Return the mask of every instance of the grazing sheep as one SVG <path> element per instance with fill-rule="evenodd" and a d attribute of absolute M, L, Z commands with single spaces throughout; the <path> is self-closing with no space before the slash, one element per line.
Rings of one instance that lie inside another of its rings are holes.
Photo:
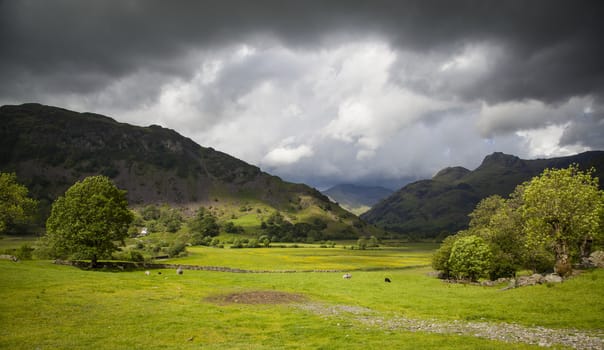
<path fill-rule="evenodd" d="M 145 271 L 145 275 L 150 276 L 150 271 L 146 270 L 148 271 Z"/>
<path fill-rule="evenodd" d="M 349 273 L 347 273 L 343 275 L 343 279 L 351 279 L 352 275 Z"/>
<path fill-rule="evenodd" d="M 387 276 L 384 281 L 388 283 L 391 283 L 391 281 Z"/>
<path fill-rule="evenodd" d="M 178 275 L 182 275 L 183 273 L 183 271 L 181 267 L 179 266 L 176 271 L 176 272 Z"/>

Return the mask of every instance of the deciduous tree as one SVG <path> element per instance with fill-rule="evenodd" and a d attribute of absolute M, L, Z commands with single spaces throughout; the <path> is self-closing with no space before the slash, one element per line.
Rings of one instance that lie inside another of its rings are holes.
<path fill-rule="evenodd" d="M 591 241 L 601 234 L 604 199 L 603 193 L 598 188 L 598 179 L 593 177 L 591 171 L 583 172 L 575 164 L 565 169 L 547 169 L 539 176 L 532 179 L 525 187 L 523 194 L 522 214 L 527 238 L 527 245 L 534 249 L 544 244 L 553 247 L 555 255 L 555 271 L 561 275 L 565 275 L 571 272 L 571 254 L 576 253 L 589 255 Z"/>
<path fill-rule="evenodd" d="M 46 239 L 52 254 L 56 257 L 73 257 L 91 260 L 91 266 L 95 266 L 98 259 L 110 256 L 110 254 L 118 249 L 117 243 L 122 242 L 128 235 L 128 228 L 133 219 L 133 214 L 129 211 L 125 191 L 118 189 L 107 176 L 92 176 L 76 183 L 67 190 L 64 195 L 58 198 L 52 205 L 51 214 L 46 223 L 47 232 Z"/>
<path fill-rule="evenodd" d="M 28 197 L 28 189 L 17 182 L 17 178 L 15 173 L 0 173 L 0 233 L 4 232 L 15 224 L 26 222 L 32 219 L 35 213 L 37 203 L 35 200 Z"/>
<path fill-rule="evenodd" d="M 462 237 L 458 239 L 453 243 L 448 263 L 451 273 L 459 279 L 469 279 L 473 281 L 488 273 L 492 259 L 492 254 L 489 245 L 481 237 L 470 235 L 471 236 Z"/>

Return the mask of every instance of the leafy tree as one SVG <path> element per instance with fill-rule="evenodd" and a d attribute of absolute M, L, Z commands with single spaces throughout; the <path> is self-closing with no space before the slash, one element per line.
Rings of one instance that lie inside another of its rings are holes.
<path fill-rule="evenodd" d="M 267 248 L 270 247 L 271 240 L 270 239 L 267 235 L 262 235 L 258 238 L 258 242 L 263 246 Z"/>
<path fill-rule="evenodd" d="M 204 208 L 200 207 L 197 211 L 194 217 L 189 221 L 188 225 L 191 232 L 194 238 L 194 242 L 199 242 L 204 237 L 213 237 L 218 235 L 220 231 L 220 227 L 217 222 L 216 218 L 208 211 Z"/>
<path fill-rule="evenodd" d="M 171 208 L 166 206 L 160 210 L 160 214 L 159 221 L 163 226 L 167 232 L 173 233 L 178 231 L 181 226 L 183 221 L 182 216 L 178 210 Z"/>
<path fill-rule="evenodd" d="M 584 255 L 589 254 L 591 249 L 591 242 L 601 234 L 604 200 L 603 192 L 598 189 L 598 179 L 591 176 L 592 171 L 582 172 L 576 164 L 564 169 L 547 169 L 539 176 L 534 178 L 526 184 L 522 197 L 524 202 L 521 209 L 527 238 L 527 245 L 534 250 L 543 245 L 552 247 L 555 255 L 555 271 L 561 275 L 567 275 L 572 271 L 571 258 L 573 253 Z"/>
<path fill-rule="evenodd" d="M 469 228 L 481 228 L 490 226 L 491 219 L 506 203 L 505 199 L 497 195 L 492 195 L 481 200 L 477 205 L 473 212 L 469 214 L 470 219 Z"/>
<path fill-rule="evenodd" d="M 459 279 L 469 279 L 474 282 L 480 277 L 486 274 L 489 270 L 492 259 L 492 253 L 488 244 L 480 237 L 473 235 L 468 236 L 457 239 L 453 244 L 448 262 L 451 273 Z"/>
<path fill-rule="evenodd" d="M 474 211 L 470 215 L 471 219 L 468 231 L 468 235 L 475 235 L 484 239 L 489 245 L 493 254 L 493 261 L 489 273 L 490 279 L 496 279 L 500 277 L 509 277 L 514 276 L 517 270 L 524 265 L 526 254 L 521 216 L 518 210 L 522 203 L 521 196 L 524 187 L 519 186 L 513 194 L 506 200 L 496 195 L 485 198 L 479 203 Z"/>
<path fill-rule="evenodd" d="M 33 219 L 37 205 L 36 201 L 28 197 L 28 189 L 24 186 L 17 183 L 17 178 L 15 173 L 0 173 L 0 234 L 6 231 L 13 225 L 26 222 Z"/>
<path fill-rule="evenodd" d="M 357 241 L 357 248 L 361 250 L 365 250 L 367 248 L 368 242 L 366 238 L 364 237 L 360 237 Z"/>
<path fill-rule="evenodd" d="M 109 256 L 113 252 L 118 250 L 117 241 L 123 242 L 128 234 L 128 228 L 133 218 L 127 204 L 126 192 L 117 188 L 107 176 L 92 176 L 76 183 L 67 190 L 64 196 L 60 197 L 53 203 L 50 216 L 47 221 L 46 226 L 47 230 L 46 239 L 52 253 L 56 257 L 74 256 L 78 258 L 91 259 L 91 266 L 96 266 L 97 259 Z"/>
<path fill-rule="evenodd" d="M 155 205 L 151 204 L 142 208 L 141 213 L 142 216 L 144 220 L 156 220 L 160 218 L 161 212 L 159 208 Z"/>

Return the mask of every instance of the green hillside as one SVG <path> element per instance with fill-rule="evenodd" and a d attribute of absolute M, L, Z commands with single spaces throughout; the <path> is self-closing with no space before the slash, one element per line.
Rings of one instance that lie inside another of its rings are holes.
<path fill-rule="evenodd" d="M 171 130 L 157 126 L 142 127 L 121 123 L 102 115 L 82 113 L 36 104 L 26 104 L 18 106 L 0 106 L 0 172 L 17 172 L 18 180 L 28 187 L 33 197 L 41 200 L 41 223 L 47 215 L 50 204 L 72 184 L 87 176 L 101 174 L 108 176 L 121 188 L 127 190 L 130 205 L 141 207 L 150 204 L 167 204 L 192 211 L 200 206 L 210 207 L 223 220 L 247 217 L 248 224 L 260 226 L 261 220 L 275 212 L 280 212 L 291 224 L 323 222 L 323 238 L 354 238 L 366 234 L 377 234 L 376 230 L 360 223 L 357 217 L 339 207 L 318 191 L 305 185 L 289 183 L 263 172 L 259 168 L 211 148 L 205 148 Z"/>
<path fill-rule="evenodd" d="M 379 227 L 399 233 L 410 234 L 420 237 L 435 237 L 443 233 L 450 234 L 466 227 L 469 221 L 468 215 L 480 200 L 488 196 L 496 194 L 503 196 L 509 195 L 517 185 L 538 175 L 546 168 L 564 168 L 573 163 L 579 164 L 582 169 L 596 168 L 596 176 L 602 179 L 604 174 L 604 151 L 591 151 L 572 156 L 548 159 L 524 160 L 514 156 L 501 153 L 494 153 L 486 157 L 478 168 L 472 171 L 459 167 L 447 168 L 440 171 L 430 180 L 424 180 L 409 184 L 374 206 L 371 210 L 361 216 L 362 219 Z"/>

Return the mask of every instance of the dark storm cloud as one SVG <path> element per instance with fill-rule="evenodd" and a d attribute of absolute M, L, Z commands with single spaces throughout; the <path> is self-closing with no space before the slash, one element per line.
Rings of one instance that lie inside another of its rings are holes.
<path fill-rule="evenodd" d="M 5 81 L 0 91 L 3 95 L 28 92 L 27 80 L 38 80 L 38 88 L 83 92 L 100 89 L 113 79 L 143 68 L 183 77 L 190 75 L 193 69 L 190 62 L 184 62 L 179 58 L 192 50 L 217 46 L 242 40 L 279 40 L 290 46 L 307 46 L 328 45 L 334 41 L 361 35 L 378 35 L 396 47 L 423 52 L 447 50 L 472 42 L 494 42 L 504 47 L 505 57 L 495 64 L 495 68 L 479 80 L 452 93 L 467 99 L 482 99 L 492 102 L 532 98 L 550 102 L 563 100 L 573 96 L 590 94 L 601 95 L 604 90 L 604 51 L 601 1 L 405 1 L 90 1 L 4 1 L 0 2 L 1 41 L 3 49 L 0 58 L 0 73 Z"/>
<path fill-rule="evenodd" d="M 477 166 L 484 155 L 499 150 L 525 158 L 564 155 L 592 148 L 601 148 L 602 110 L 604 95 L 603 1 L 514 0 L 498 1 L 457 0 L 291 1 L 210 0 L 196 1 L 124 0 L 0 0 L 0 103 L 38 102 L 110 115 L 118 120 L 140 125 L 158 124 L 174 129 L 204 145 L 214 147 L 294 181 L 326 186 L 337 183 L 399 184 L 411 178 L 427 178 L 444 166 L 461 165 L 471 168 Z"/>

